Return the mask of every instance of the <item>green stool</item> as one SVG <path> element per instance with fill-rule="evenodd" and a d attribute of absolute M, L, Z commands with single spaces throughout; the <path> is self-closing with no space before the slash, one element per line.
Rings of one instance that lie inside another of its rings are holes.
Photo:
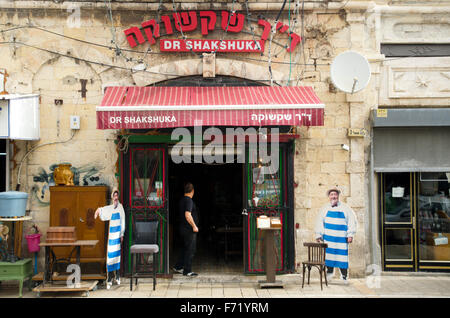
<path fill-rule="evenodd" d="M 22 288 L 24 280 L 29 279 L 29 289 L 31 292 L 32 276 L 33 272 L 32 265 L 32 259 L 26 258 L 13 263 L 9 262 L 0 262 L 0 281 L 15 280 L 19 280 L 19 297 L 22 297 Z"/>

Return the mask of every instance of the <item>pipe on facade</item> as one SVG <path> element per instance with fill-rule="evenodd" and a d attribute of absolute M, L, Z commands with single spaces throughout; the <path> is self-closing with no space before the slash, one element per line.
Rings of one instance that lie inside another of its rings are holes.
<path fill-rule="evenodd" d="M 371 235 L 371 251 L 372 265 L 376 265 L 381 271 L 381 258 L 380 247 L 378 243 L 378 237 L 377 235 L 378 231 L 376 213 L 377 212 L 376 205 L 376 196 L 375 194 L 376 190 L 374 184 L 374 163 L 373 140 L 373 122 L 374 121 L 370 120 L 370 153 L 369 176 L 369 199 L 370 215 L 370 219 L 371 227 L 370 225 Z"/>

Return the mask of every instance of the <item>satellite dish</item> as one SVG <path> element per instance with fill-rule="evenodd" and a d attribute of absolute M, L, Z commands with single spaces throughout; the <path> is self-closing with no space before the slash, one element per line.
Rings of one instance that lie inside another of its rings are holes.
<path fill-rule="evenodd" d="M 368 84 L 371 75 L 370 66 L 366 58 L 360 54 L 352 51 L 347 51 L 338 55 L 332 62 L 330 72 L 332 82 L 337 88 L 347 93 L 355 93 L 365 88 Z"/>

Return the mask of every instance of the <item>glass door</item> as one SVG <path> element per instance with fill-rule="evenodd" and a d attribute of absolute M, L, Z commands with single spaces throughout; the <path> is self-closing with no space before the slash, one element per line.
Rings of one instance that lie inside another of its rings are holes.
<path fill-rule="evenodd" d="M 167 149 L 164 147 L 160 147 L 152 145 L 131 145 L 124 159 L 124 186 L 125 190 L 124 197 L 124 207 L 126 211 L 127 224 L 126 237 L 126 266 L 127 272 L 130 272 L 131 255 L 128 249 L 132 244 L 136 221 L 144 221 L 157 220 L 159 224 L 157 236 L 160 251 L 157 260 L 158 273 L 165 273 L 168 268 L 168 216 L 167 173 L 166 169 L 167 165 Z M 142 254 L 136 265 L 145 268 L 151 268 L 148 263 L 152 258 Z"/>
<path fill-rule="evenodd" d="M 405 173 L 381 173 L 381 216 L 382 224 L 381 228 L 383 265 L 385 270 L 426 271 L 450 271 L 450 183 L 450 173 L 440 172 L 410 172 Z"/>
<path fill-rule="evenodd" d="M 381 176 L 381 220 L 382 224 L 381 229 L 383 266 L 385 270 L 398 270 L 415 271 L 417 267 L 416 254 L 417 256 L 415 239 L 416 235 L 415 204 L 414 196 L 415 190 L 415 175 L 412 173 L 383 173 Z"/>
<path fill-rule="evenodd" d="M 279 164 L 277 168 L 272 168 L 267 164 L 261 164 L 257 157 L 257 149 L 250 148 L 247 152 L 246 171 L 246 191 L 244 206 L 244 257 L 245 273 L 249 273 L 260 274 L 264 273 L 265 263 L 265 249 L 263 243 L 263 232 L 256 227 L 256 220 L 259 216 L 264 215 L 271 217 L 279 217 L 282 223 L 282 229 L 276 232 L 274 252 L 276 256 L 276 272 L 284 272 L 286 268 L 286 234 L 288 225 L 287 214 L 289 210 L 286 203 L 287 199 L 286 194 L 286 181 L 285 168 L 286 164 L 284 147 L 280 147 L 279 156 Z"/>

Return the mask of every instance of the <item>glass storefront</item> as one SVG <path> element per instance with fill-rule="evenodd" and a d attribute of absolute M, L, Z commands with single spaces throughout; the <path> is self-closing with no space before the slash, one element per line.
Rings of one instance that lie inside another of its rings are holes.
<path fill-rule="evenodd" d="M 419 192 L 418 201 L 419 213 L 418 217 L 419 223 L 419 237 L 420 251 L 419 253 L 421 261 L 450 261 L 450 247 L 449 243 L 450 233 L 450 198 L 449 191 L 450 173 L 420 173 L 419 184 Z"/>
<path fill-rule="evenodd" d="M 384 270 L 407 270 L 411 271 L 432 270 L 450 270 L 450 195 L 449 191 L 450 179 L 450 173 L 440 172 L 392 172 L 394 173 L 380 173 L 381 195 L 380 209 L 382 252 Z"/>

